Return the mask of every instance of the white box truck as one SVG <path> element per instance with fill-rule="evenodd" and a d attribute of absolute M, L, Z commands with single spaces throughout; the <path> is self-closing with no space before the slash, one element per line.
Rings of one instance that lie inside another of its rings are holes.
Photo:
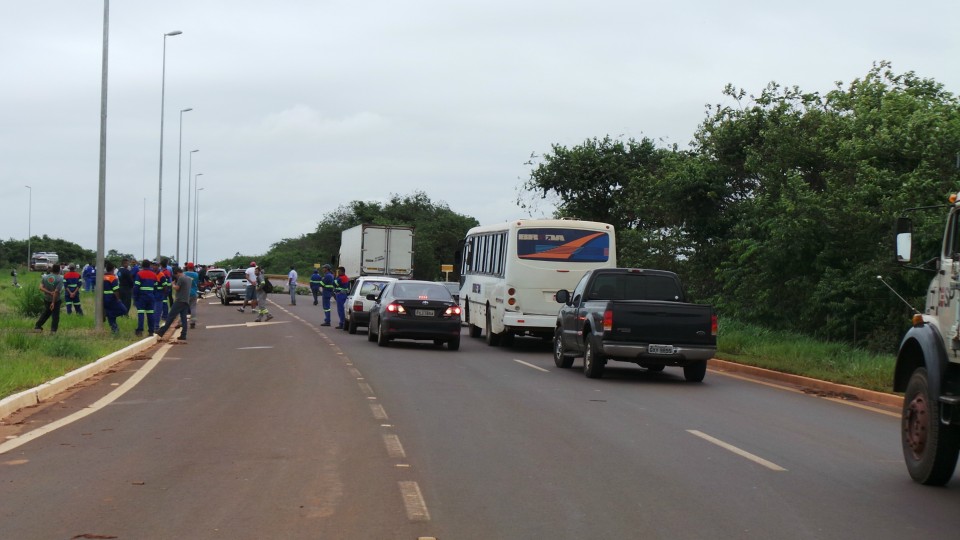
<path fill-rule="evenodd" d="M 364 224 L 342 231 L 339 255 L 339 265 L 344 267 L 347 275 L 352 280 L 359 276 L 380 275 L 404 279 L 413 278 L 414 254 L 413 246 L 414 230 L 409 227 L 374 225 Z"/>

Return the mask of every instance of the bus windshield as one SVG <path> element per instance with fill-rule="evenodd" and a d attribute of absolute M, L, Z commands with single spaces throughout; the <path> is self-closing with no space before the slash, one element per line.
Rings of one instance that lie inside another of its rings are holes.
<path fill-rule="evenodd" d="M 610 254 L 610 238 L 608 233 L 592 230 L 583 230 L 568 228 L 524 228 L 517 231 L 517 256 L 524 260 L 579 262 L 605 262 L 609 260 Z"/>

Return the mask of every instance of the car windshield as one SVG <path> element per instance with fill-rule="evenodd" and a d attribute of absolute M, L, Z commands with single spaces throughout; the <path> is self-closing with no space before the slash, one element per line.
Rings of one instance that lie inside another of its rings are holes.
<path fill-rule="evenodd" d="M 366 281 L 361 284 L 359 293 L 363 296 L 370 294 L 379 294 L 388 282 L 384 281 Z"/>
<path fill-rule="evenodd" d="M 452 301 L 452 297 L 445 287 L 439 284 L 423 283 L 398 283 L 393 290 L 393 296 L 400 299 L 440 300 Z"/>

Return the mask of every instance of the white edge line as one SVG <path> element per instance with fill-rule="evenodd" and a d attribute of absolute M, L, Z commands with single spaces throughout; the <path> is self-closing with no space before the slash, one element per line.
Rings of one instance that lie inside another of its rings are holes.
<path fill-rule="evenodd" d="M 549 372 L 549 370 L 539 367 L 518 359 L 513 359 L 513 361 L 531 368 L 544 372 Z"/>
<path fill-rule="evenodd" d="M 5 453 L 55 430 L 85 417 L 101 409 L 116 400 L 135 386 L 160 362 L 172 345 L 168 344 L 161 347 L 148 362 L 123 383 L 111 392 L 89 406 L 66 417 L 24 434 L 16 438 L 0 444 L 0 455 Z"/>
<path fill-rule="evenodd" d="M 788 470 L 769 461 L 713 437 L 697 430 L 685 430 L 690 434 L 694 435 L 714 444 L 742 457 L 746 458 L 771 470 L 781 472 Z"/>

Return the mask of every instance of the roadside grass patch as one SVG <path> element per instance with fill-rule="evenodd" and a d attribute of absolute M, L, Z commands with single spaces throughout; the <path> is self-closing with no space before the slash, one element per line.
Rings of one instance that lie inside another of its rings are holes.
<path fill-rule="evenodd" d="M 895 355 L 879 355 L 842 343 L 826 342 L 789 332 L 777 331 L 726 319 L 721 319 L 718 342 L 717 358 L 774 370 L 848 385 L 876 391 L 891 392 Z"/>

